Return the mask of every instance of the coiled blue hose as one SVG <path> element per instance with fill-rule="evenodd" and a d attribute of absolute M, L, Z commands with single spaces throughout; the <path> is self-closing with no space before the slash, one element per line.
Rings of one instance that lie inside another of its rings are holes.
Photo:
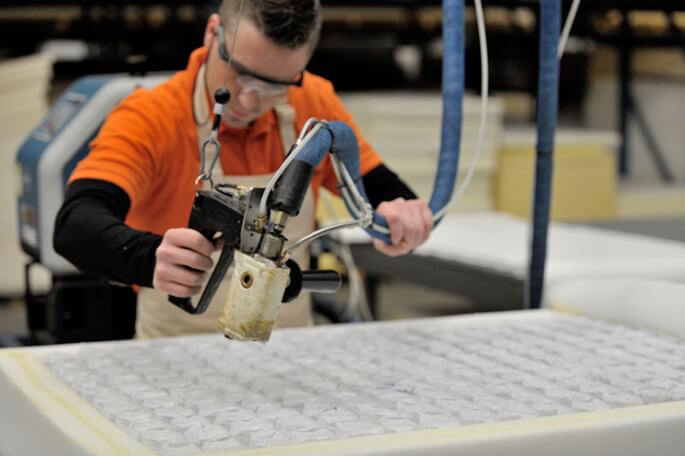
<path fill-rule="evenodd" d="M 535 180 L 532 219 L 532 232 L 525 306 L 529 308 L 539 308 L 541 304 L 545 271 L 545 266 L 552 186 L 554 141 L 558 104 L 558 78 L 559 72 L 558 47 L 561 19 L 561 0 L 540 0 L 540 24 L 539 61 L 537 107 L 537 138 Z"/>
<path fill-rule="evenodd" d="M 350 126 L 343 122 L 333 121 L 327 123 L 327 128 L 321 128 L 302 148 L 298 153 L 295 160 L 300 160 L 316 167 L 323 159 L 329 150 L 338 156 L 344 164 L 348 172 L 356 184 L 357 189 L 365 201 L 368 202 L 368 198 L 365 192 L 361 179 L 358 143 L 354 132 Z M 368 228 L 365 230 L 373 237 L 389 242 L 389 236 L 376 230 Z M 387 228 L 387 224 L 382 216 L 374 213 L 374 223 Z M 342 198 L 350 214 L 356 213 L 350 206 L 351 202 L 344 198 Z"/>
<path fill-rule="evenodd" d="M 434 214 L 449 203 L 455 186 L 459 159 L 462 119 L 462 105 L 464 86 L 464 0 L 443 0 L 443 55 L 442 88 L 443 110 L 441 132 L 441 147 L 433 192 L 428 206 Z M 300 151 L 296 159 L 305 161 L 317 167 L 333 143 L 336 153 L 340 156 L 348 171 L 357 184 L 357 189 L 368 203 L 360 177 L 359 151 L 357 141 L 351 128 L 342 122 L 329 122 L 330 131 L 322 127 Z M 365 230 L 373 237 L 390 243 L 390 235 L 370 227 Z M 375 226 L 387 229 L 387 223 L 383 217 L 374 212 L 373 221 Z M 344 200 L 350 214 L 354 213 L 349 206 L 349 202 Z M 440 221 L 435 219 L 434 226 Z"/>

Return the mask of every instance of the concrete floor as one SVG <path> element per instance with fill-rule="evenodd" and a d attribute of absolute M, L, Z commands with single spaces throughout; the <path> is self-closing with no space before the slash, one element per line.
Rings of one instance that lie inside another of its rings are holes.
<path fill-rule="evenodd" d="M 604 228 L 622 232 L 647 235 L 681 242 L 685 242 L 685 217 L 670 217 L 657 219 L 647 218 L 587 222 L 583 224 L 600 228 Z"/>

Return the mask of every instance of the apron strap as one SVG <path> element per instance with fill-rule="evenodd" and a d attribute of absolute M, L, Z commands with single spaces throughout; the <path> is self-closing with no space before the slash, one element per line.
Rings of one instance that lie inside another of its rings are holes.
<path fill-rule="evenodd" d="M 295 127 L 295 109 L 290 105 L 287 100 L 287 99 L 275 106 L 275 111 L 277 115 L 280 135 L 284 153 L 284 155 L 288 153 L 296 138 Z"/>
<path fill-rule="evenodd" d="M 193 93 L 193 114 L 196 126 L 201 127 L 203 131 L 211 130 L 211 116 L 210 107 L 207 105 L 205 84 L 206 64 L 202 64 L 200 67 L 196 77 Z"/>

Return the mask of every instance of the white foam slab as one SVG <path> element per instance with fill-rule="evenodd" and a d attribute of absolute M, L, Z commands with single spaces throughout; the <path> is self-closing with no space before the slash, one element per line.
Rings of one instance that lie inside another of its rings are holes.
<path fill-rule="evenodd" d="M 585 315 L 594 318 L 630 325 L 635 325 L 685 339 L 685 283 L 679 283 L 653 279 L 595 278 L 578 278 L 562 281 L 551 286 L 547 292 L 547 307 L 566 312 Z"/>
<path fill-rule="evenodd" d="M 2 454 L 254 454 L 342 455 L 359 454 L 531 454 L 649 454 L 656 447 L 675 455 L 685 444 L 685 341 L 643 330 L 545 311 L 517 312 L 381 323 L 330 326 L 275 331 L 268 345 L 230 342 L 217 335 L 150 340 L 43 347 L 0 351 L 0 404 L 0 448 Z"/>
<path fill-rule="evenodd" d="M 685 282 L 685 243 L 592 227 L 552 222 L 549 227 L 548 247 L 546 269 L 546 284 L 577 277 L 634 277 L 664 279 Z M 480 268 L 489 269 L 523 279 L 527 275 L 530 230 L 529 221 L 499 212 L 448 214 L 435 229 L 426 243 L 415 250 L 414 254 L 473 264 Z M 336 231 L 341 240 L 351 243 L 370 243 L 370 237 L 361 229 Z"/>

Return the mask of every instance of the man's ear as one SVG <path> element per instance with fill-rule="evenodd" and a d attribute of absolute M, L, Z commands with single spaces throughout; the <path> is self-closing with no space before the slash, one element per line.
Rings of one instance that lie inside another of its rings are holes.
<path fill-rule="evenodd" d="M 218 14 L 214 13 L 208 18 L 204 34 L 203 45 L 208 48 L 216 32 L 217 28 L 220 24 L 220 18 Z"/>

